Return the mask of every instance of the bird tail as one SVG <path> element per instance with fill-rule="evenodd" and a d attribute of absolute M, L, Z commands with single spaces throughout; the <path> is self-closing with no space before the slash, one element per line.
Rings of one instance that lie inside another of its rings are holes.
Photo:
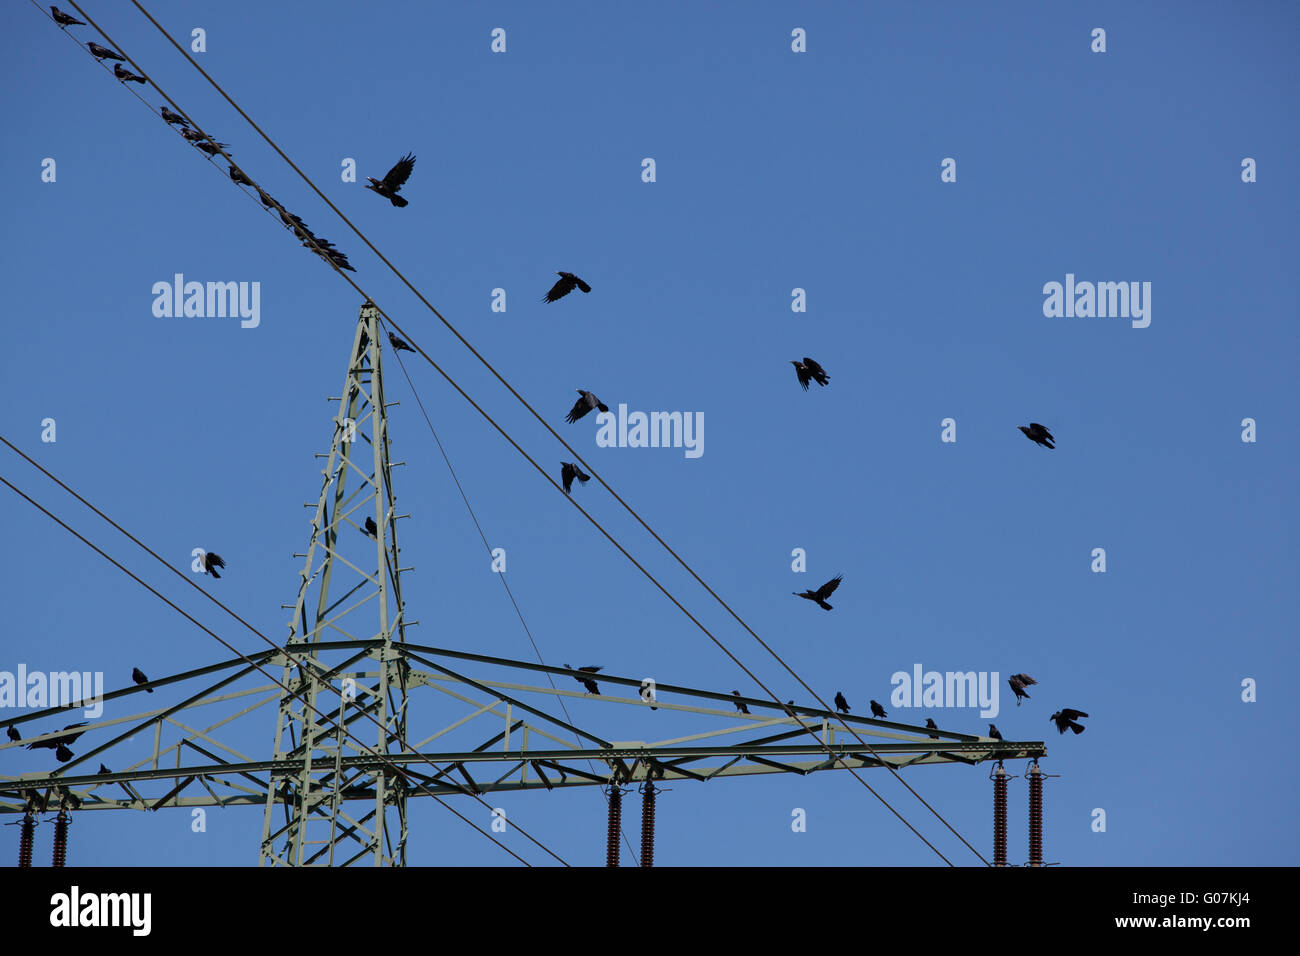
<path fill-rule="evenodd" d="M 389 197 L 393 206 L 404 207 L 408 205 L 408 201 L 404 198 L 398 195 L 394 195 Z"/>

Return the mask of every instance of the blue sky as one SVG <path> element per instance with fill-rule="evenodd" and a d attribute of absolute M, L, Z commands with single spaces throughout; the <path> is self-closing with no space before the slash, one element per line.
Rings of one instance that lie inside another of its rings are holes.
<path fill-rule="evenodd" d="M 313 4 L 203 1 L 150 7 L 176 36 L 206 30 L 203 65 L 345 213 L 821 695 L 887 702 L 896 670 L 1028 672 L 1041 682 L 1021 709 L 1004 696 L 996 723 L 1008 739 L 1047 741 L 1046 858 L 1072 865 L 1294 865 L 1300 861 L 1288 732 L 1297 678 L 1296 335 L 1297 192 L 1297 11 L 1293 4 L 656 4 Z M 282 640 L 319 479 L 360 298 L 28 3 L 0 10 L 7 83 L 1 163 L 10 344 L 0 361 L 9 395 L 2 434 L 182 567 L 198 545 L 227 558 L 219 595 L 265 632 Z M 508 549 L 508 578 L 545 659 L 723 692 L 761 693 L 424 363 L 406 362 L 491 541 Z M 227 658 L 226 651 L 5 488 L 1 670 L 103 670 L 117 687 L 137 664 L 156 677 Z M 936 865 L 938 859 L 846 773 L 677 784 L 659 800 L 659 863 L 685 865 Z M 387 386 L 400 507 L 406 595 L 419 642 L 531 661 L 531 649 L 406 385 L 390 364 Z M 82 5 L 265 188 L 350 255 L 358 282 L 537 458 L 557 469 L 568 456 L 131 6 Z M 72 838 L 73 863 L 248 864 L 255 862 L 261 810 L 210 812 L 207 834 L 191 834 L 187 814 L 80 814 Z M 782 698 L 808 698 L 593 482 L 574 494 Z M 688 460 L 679 449 L 596 448 L 594 421 L 562 424 L 578 386 L 633 409 L 702 412 L 705 454 Z M 260 647 L 5 448 L 0 472 L 246 650 Z M 494 800 L 572 863 L 603 861 L 603 803 L 589 790 Z M 911 768 L 906 778 L 985 855 L 991 855 L 989 766 Z M 151 287 L 179 272 L 192 280 L 260 282 L 260 322 L 153 316 Z M 1151 320 L 1044 317 L 1042 287 L 1069 274 L 1081 280 L 1151 282 Z M 411 863 L 511 865 L 513 860 L 429 801 L 412 803 Z M 700 728 L 700 719 L 572 701 L 574 720 L 613 740 L 656 739 Z M 339 177 L 344 157 L 378 178 L 407 150 L 419 157 L 400 210 Z M 864 776 L 956 863 L 977 863 L 892 777 Z M 976 709 L 891 710 L 891 717 L 983 734 Z M 1011 862 L 1025 861 L 1026 783 L 1011 784 Z M 832 384 L 803 393 L 788 361 L 809 355 L 826 367 Z M 1064 705 L 1089 712 L 1086 734 L 1059 738 L 1047 716 Z M 593 285 L 551 306 L 538 301 L 561 268 Z M 844 573 L 830 614 L 790 595 Z M 0 751 L 0 774 L 38 769 L 54 761 L 16 748 Z M 1015 428 L 1036 420 L 1053 429 L 1056 450 L 1034 447 Z M 244 744 L 269 756 L 271 725 Z M 808 573 L 791 573 L 791 549 L 807 549 Z M 807 833 L 790 832 L 791 808 L 807 810 Z M 507 52 L 489 51 L 494 27 L 506 29 Z M 807 30 L 807 53 L 791 52 L 793 28 Z M 657 182 L 641 182 L 642 158 L 655 158 Z M 952 417 L 958 441 L 940 442 L 940 421 Z M 58 442 L 41 442 L 41 420 L 53 417 Z M 1258 182 L 1242 183 L 1243 158 L 1256 160 Z M 792 289 L 806 289 L 807 312 L 791 311 Z M 506 312 L 490 310 L 492 289 L 507 290 Z M 1106 29 L 1106 53 L 1090 52 L 1095 27 Z M 939 181 L 946 157 L 956 159 L 957 182 Z M 1243 418 L 1257 421 L 1257 442 L 1241 441 Z"/>

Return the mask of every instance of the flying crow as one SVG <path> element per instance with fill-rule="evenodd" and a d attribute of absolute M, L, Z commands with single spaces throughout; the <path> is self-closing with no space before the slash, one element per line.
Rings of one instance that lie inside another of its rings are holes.
<path fill-rule="evenodd" d="M 1049 719 L 1055 722 L 1059 734 L 1063 734 L 1068 727 L 1076 735 L 1082 733 L 1086 728 L 1082 725 L 1075 722 L 1079 718 L 1087 718 L 1089 714 L 1073 709 L 1065 708 L 1051 715 Z"/>
<path fill-rule="evenodd" d="M 403 340 L 389 331 L 388 336 L 391 345 L 395 352 L 401 350 L 416 351 Z"/>
<path fill-rule="evenodd" d="M 125 68 L 119 63 L 114 63 L 114 73 L 115 77 L 124 82 L 136 82 L 142 84 L 146 83 L 146 78 L 142 76 L 135 74 Z"/>
<path fill-rule="evenodd" d="M 746 715 L 750 714 L 744 702 L 738 699 L 734 703 L 739 712 Z M 733 696 L 740 698 L 739 690 L 733 691 Z"/>
<path fill-rule="evenodd" d="M 561 477 L 564 490 L 567 494 L 571 493 L 572 480 L 576 477 L 580 483 L 585 483 L 590 480 L 590 476 L 583 473 L 576 464 L 562 462 L 562 472 Z"/>
<path fill-rule="evenodd" d="M 7 729 L 7 736 L 10 741 L 21 741 L 21 736 L 17 728 L 11 725 Z"/>
<path fill-rule="evenodd" d="M 879 718 L 887 717 L 887 713 L 881 704 L 873 699 L 870 702 L 870 709 L 874 717 Z"/>
<path fill-rule="evenodd" d="M 817 591 L 809 590 L 802 592 L 791 592 L 797 596 L 816 602 L 819 606 L 828 611 L 834 608 L 825 601 L 835 590 L 843 579 L 843 575 L 838 575 L 824 584 Z"/>
<path fill-rule="evenodd" d="M 88 48 L 95 57 L 101 60 L 106 58 L 124 62 L 124 57 L 123 57 L 111 49 L 100 45 L 92 41 L 88 43 Z"/>
<path fill-rule="evenodd" d="M 408 154 L 400 159 L 389 171 L 382 181 L 369 176 L 365 188 L 369 189 L 390 200 L 393 206 L 404 207 L 408 205 L 408 201 L 397 194 L 411 174 L 415 161 L 415 154 Z"/>
<path fill-rule="evenodd" d="M 599 695 L 600 691 L 597 682 L 590 676 L 579 676 L 575 674 L 575 680 L 582 684 L 587 692 L 592 694 Z M 603 669 L 603 666 L 586 666 L 578 668 L 576 670 L 587 675 L 593 675 Z M 564 664 L 567 669 L 574 670 L 570 665 Z"/>
<path fill-rule="evenodd" d="M 187 121 L 181 116 L 171 111 L 166 106 L 162 106 L 160 114 L 167 124 L 178 124 L 184 126 Z"/>
<path fill-rule="evenodd" d="M 594 409 L 599 409 L 600 412 L 608 413 L 610 409 L 591 392 L 581 389 L 577 389 L 580 397 L 566 417 L 567 423 L 574 423 Z"/>
<path fill-rule="evenodd" d="M 818 363 L 806 356 L 802 362 L 790 360 L 795 367 L 798 379 L 804 390 L 808 390 L 810 380 L 815 382 L 824 387 L 829 383 L 829 377 Z"/>
<path fill-rule="evenodd" d="M 203 560 L 204 572 L 210 574 L 216 579 L 220 579 L 220 574 L 217 573 L 216 568 L 225 568 L 225 562 L 220 556 L 212 552 L 206 552 Z"/>
<path fill-rule="evenodd" d="M 54 20 L 62 26 L 79 25 L 87 25 L 82 21 L 78 20 L 67 14 L 60 11 L 57 6 L 51 6 L 50 8 Z"/>
<path fill-rule="evenodd" d="M 926 723 L 927 729 L 931 729 L 938 730 L 937 726 L 932 718 L 927 718 Z M 939 736 L 935 734 L 928 735 L 933 739 L 939 739 Z"/>
<path fill-rule="evenodd" d="M 558 271 L 557 275 L 562 276 L 548 292 L 544 298 L 544 302 L 554 302 L 567 295 L 576 287 L 584 293 L 589 293 L 592 288 L 584 281 L 571 272 Z"/>
<path fill-rule="evenodd" d="M 1025 436 L 1039 445 L 1054 449 L 1054 438 L 1045 426 L 1037 423 L 1031 423 L 1028 427 L 1022 426 L 1018 426 Z"/>
<path fill-rule="evenodd" d="M 989 728 L 989 736 L 998 740 L 1003 740 L 1003 737 L 994 724 L 990 723 Z"/>
<path fill-rule="evenodd" d="M 363 530 L 365 534 L 377 539 L 377 534 L 378 528 L 373 518 L 368 516 L 365 520 Z"/>
<path fill-rule="evenodd" d="M 1008 678 L 1008 682 L 1016 697 L 1017 706 L 1021 704 L 1021 699 L 1030 699 L 1030 695 L 1026 693 L 1024 688 L 1030 685 L 1034 685 L 1038 682 L 1028 675 L 1023 674 L 1013 674 Z"/>
<path fill-rule="evenodd" d="M 251 186 L 255 185 L 252 180 L 247 177 L 237 166 L 230 164 L 229 175 L 234 182 Z"/>
<path fill-rule="evenodd" d="M 846 700 L 841 692 L 837 691 L 834 701 L 837 710 L 846 714 L 850 712 L 850 708 Z"/>
<path fill-rule="evenodd" d="M 147 677 L 138 667 L 134 667 L 132 673 L 132 679 L 137 684 L 146 684 L 149 680 Z M 148 693 L 153 693 L 153 688 L 145 688 Z"/>

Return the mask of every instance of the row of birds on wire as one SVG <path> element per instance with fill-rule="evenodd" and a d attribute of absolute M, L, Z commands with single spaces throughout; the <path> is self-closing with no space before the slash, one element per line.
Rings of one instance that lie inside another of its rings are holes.
<path fill-rule="evenodd" d="M 255 189 L 264 207 L 275 207 L 283 223 L 308 247 L 343 270 L 356 271 L 330 240 L 315 235 L 301 218 L 289 212 L 231 162 L 228 176 L 235 182 Z M 387 199 L 396 208 L 406 207 L 410 202 L 399 194 L 413 172 L 416 156 L 407 152 L 380 180 L 369 176 L 364 187 Z M 169 125 L 176 127 L 181 136 L 211 157 L 230 147 L 195 128 L 185 118 L 162 105 L 158 115 Z M 553 304 L 576 290 L 590 294 L 591 284 L 570 271 L 557 271 L 558 278 L 541 301 Z M 811 383 L 827 387 L 831 377 L 817 361 L 806 356 L 801 360 L 792 360 L 798 384 L 807 392 Z M 577 400 L 564 419 L 572 425 L 594 410 L 607 414 L 610 408 L 589 390 L 579 388 Z M 115 51 L 92 41 L 86 47 L 98 60 L 115 60 L 113 73 L 121 81 L 143 83 L 148 79 L 123 68 L 124 58 Z M 793 593 L 829 611 L 834 607 L 826 601 L 844 579 L 839 574 L 818 588 Z M 71 733 L 28 745 L 29 749 L 41 747 L 55 750 L 58 760 L 65 761 L 74 756 L 68 747 L 81 733 Z M 1065 707 L 1050 717 L 1062 735 L 1068 729 L 1077 735 L 1086 729 L 1076 721 L 1087 713 Z M 571 494 L 573 480 L 585 485 L 591 478 L 575 463 L 561 462 L 560 478 L 564 493 Z M 1054 450 L 1054 435 L 1040 423 L 1017 427 L 1031 442 Z M 1030 696 L 1023 689 L 1038 682 L 1026 674 L 1017 674 L 1007 679 L 1019 703 Z M 206 552 L 201 565 L 204 572 L 218 580 L 226 562 L 215 552 Z M 589 693 L 600 694 L 593 676 L 601 666 L 578 667 L 575 677 Z M 63 27 L 86 24 L 51 6 L 52 18 Z M 416 350 L 389 330 L 388 339 L 395 352 Z M 379 530 L 373 518 L 367 516 L 362 532 L 376 539 Z M 837 710 L 846 714 L 851 710 L 841 691 L 834 696 Z M 873 717 L 887 717 L 884 707 L 873 699 L 869 704 Z M 148 683 L 140 669 L 134 667 L 132 677 L 137 684 Z M 1003 739 L 995 725 L 989 724 L 989 737 Z M 15 727 L 7 728 L 10 740 L 21 740 Z M 740 713 L 750 713 L 742 700 L 735 701 Z M 937 729 L 932 719 L 927 719 L 926 728 Z M 80 723 L 63 729 L 74 730 Z"/>

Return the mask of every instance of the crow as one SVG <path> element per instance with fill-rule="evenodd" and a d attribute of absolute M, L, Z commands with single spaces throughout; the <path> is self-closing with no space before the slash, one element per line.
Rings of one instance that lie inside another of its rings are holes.
<path fill-rule="evenodd" d="M 600 691 L 597 682 L 589 676 L 584 677 L 574 674 L 575 680 L 582 684 L 587 692 L 592 694 L 599 695 Z M 603 666 L 586 666 L 575 669 L 587 675 L 593 675 L 603 669 Z M 569 664 L 563 665 L 570 670 L 575 670 Z"/>
<path fill-rule="evenodd" d="M 16 727 L 11 726 L 7 728 L 7 736 L 10 741 L 19 741 L 22 739 L 20 734 Z"/>
<path fill-rule="evenodd" d="M 808 390 L 810 381 L 815 381 L 821 386 L 826 386 L 829 381 L 829 377 L 822 367 L 815 361 L 808 357 L 804 357 L 802 363 L 791 359 L 791 363 L 795 366 L 798 379 L 804 390 Z"/>
<path fill-rule="evenodd" d="M 734 703 L 739 712 L 746 715 L 750 714 L 744 702 L 738 699 Z M 739 690 L 733 691 L 733 696 L 740 698 Z"/>
<path fill-rule="evenodd" d="M 835 591 L 843 579 L 843 575 L 838 575 L 814 591 L 809 589 L 802 592 L 791 592 L 795 595 L 816 602 L 819 606 L 828 611 L 834 608 L 824 600 Z"/>
<path fill-rule="evenodd" d="M 1000 741 L 1004 739 L 994 724 L 990 723 L 989 728 L 989 736 Z"/>
<path fill-rule="evenodd" d="M 1018 426 L 1027 438 L 1042 446 L 1054 449 L 1054 438 L 1045 426 L 1037 423 L 1031 423 L 1028 427 L 1022 426 Z"/>
<path fill-rule="evenodd" d="M 887 717 L 887 713 L 881 704 L 880 704 L 872 698 L 869 703 L 873 717 L 880 718 Z"/>
<path fill-rule="evenodd" d="M 247 177 L 237 166 L 230 164 L 229 171 L 229 175 L 232 180 L 237 183 L 251 186 L 255 185 L 252 180 Z"/>
<path fill-rule="evenodd" d="M 400 350 L 415 351 L 410 345 L 400 338 L 389 331 L 388 336 L 391 345 L 395 352 Z"/>
<path fill-rule="evenodd" d="M 133 73 L 125 68 L 119 63 L 115 63 L 113 71 L 116 78 L 123 82 L 136 82 L 141 84 L 145 83 L 147 78 Z"/>
<path fill-rule="evenodd" d="M 546 294 L 543 301 L 550 303 L 557 301 L 568 294 L 576 287 L 584 293 L 588 293 L 592 290 L 587 283 L 577 276 L 570 272 L 558 271 L 557 275 L 562 276 Z"/>
<path fill-rule="evenodd" d="M 563 488 L 566 494 L 570 494 L 571 490 L 572 480 L 576 477 L 580 483 L 585 483 L 590 480 L 590 476 L 583 473 L 576 464 L 562 462 L 562 471 L 561 475 Z"/>
<path fill-rule="evenodd" d="M 160 114 L 167 124 L 178 124 L 184 126 L 187 122 L 181 115 L 171 112 L 165 105 L 161 109 Z"/>
<path fill-rule="evenodd" d="M 180 134 L 187 140 L 195 143 L 204 141 L 208 138 L 204 133 L 186 128 L 180 129 Z"/>
<path fill-rule="evenodd" d="M 112 772 L 105 764 L 101 763 L 99 767 L 99 774 L 111 774 Z"/>
<path fill-rule="evenodd" d="M 598 409 L 603 413 L 608 413 L 610 409 L 591 392 L 580 389 L 576 390 L 580 397 L 566 417 L 566 422 L 573 424 L 594 409 Z"/>
<path fill-rule="evenodd" d="M 31 750 L 38 749 L 56 749 L 65 747 L 76 741 L 85 731 L 79 731 L 75 733 L 65 733 L 59 736 L 46 740 L 29 743 L 25 749 Z M 85 726 L 84 722 L 66 726 L 61 730 L 68 731 Z M 69 759 L 60 756 L 60 760 Z"/>
<path fill-rule="evenodd" d="M 834 701 L 837 710 L 846 714 L 850 712 L 850 708 L 846 700 L 841 692 L 837 691 Z"/>
<path fill-rule="evenodd" d="M 1008 682 L 1016 697 L 1017 706 L 1021 704 L 1021 699 L 1030 699 L 1030 695 L 1025 692 L 1024 688 L 1030 685 L 1034 685 L 1038 682 L 1028 675 L 1023 674 L 1013 674 L 1008 678 Z"/>
<path fill-rule="evenodd" d="M 354 272 L 357 270 L 350 265 L 345 254 L 335 250 L 326 250 L 325 255 L 330 261 L 340 269 Z"/>
<path fill-rule="evenodd" d="M 196 147 L 210 156 L 214 156 L 223 149 L 230 149 L 229 144 L 224 143 L 213 140 L 208 140 L 195 143 Z"/>
<path fill-rule="evenodd" d="M 366 534 L 377 539 L 377 534 L 378 528 L 373 518 L 368 516 L 365 520 L 363 531 Z"/>
<path fill-rule="evenodd" d="M 403 157 L 391 168 L 382 181 L 368 176 L 368 182 L 365 187 L 390 200 L 392 205 L 398 207 L 404 207 L 408 205 L 408 201 L 397 194 L 411 174 L 415 161 L 415 154 L 408 154 Z"/>
<path fill-rule="evenodd" d="M 146 684 L 149 680 L 147 677 L 138 667 L 134 667 L 132 673 L 132 679 L 137 684 Z M 147 693 L 153 693 L 153 688 L 146 688 Z"/>
<path fill-rule="evenodd" d="M 69 15 L 64 13 L 56 6 L 51 6 L 50 9 L 54 20 L 62 26 L 79 25 L 87 25 L 82 21 L 78 20 Z"/>
<path fill-rule="evenodd" d="M 926 725 L 927 729 L 931 729 L 938 730 L 937 726 L 931 717 L 926 719 Z M 939 739 L 939 736 L 935 734 L 930 734 L 931 739 Z"/>
<path fill-rule="evenodd" d="M 217 573 L 216 568 L 225 568 L 225 562 L 220 556 L 212 552 L 206 552 L 203 560 L 204 572 L 210 574 L 216 579 L 220 579 L 220 574 Z"/>
<path fill-rule="evenodd" d="M 111 49 L 100 45 L 92 41 L 88 43 L 88 50 L 98 59 L 102 60 L 106 58 L 124 62 L 124 57 L 123 57 Z"/>
<path fill-rule="evenodd" d="M 275 205 L 275 200 L 268 194 L 259 187 L 256 187 L 258 193 L 259 199 L 264 207 L 271 208 Z"/>
<path fill-rule="evenodd" d="M 1063 734 L 1068 727 L 1076 735 L 1082 733 L 1086 728 L 1082 725 L 1075 722 L 1079 718 L 1087 718 L 1089 714 L 1073 709 L 1065 708 L 1051 715 L 1049 719 L 1055 723 L 1059 733 Z"/>

